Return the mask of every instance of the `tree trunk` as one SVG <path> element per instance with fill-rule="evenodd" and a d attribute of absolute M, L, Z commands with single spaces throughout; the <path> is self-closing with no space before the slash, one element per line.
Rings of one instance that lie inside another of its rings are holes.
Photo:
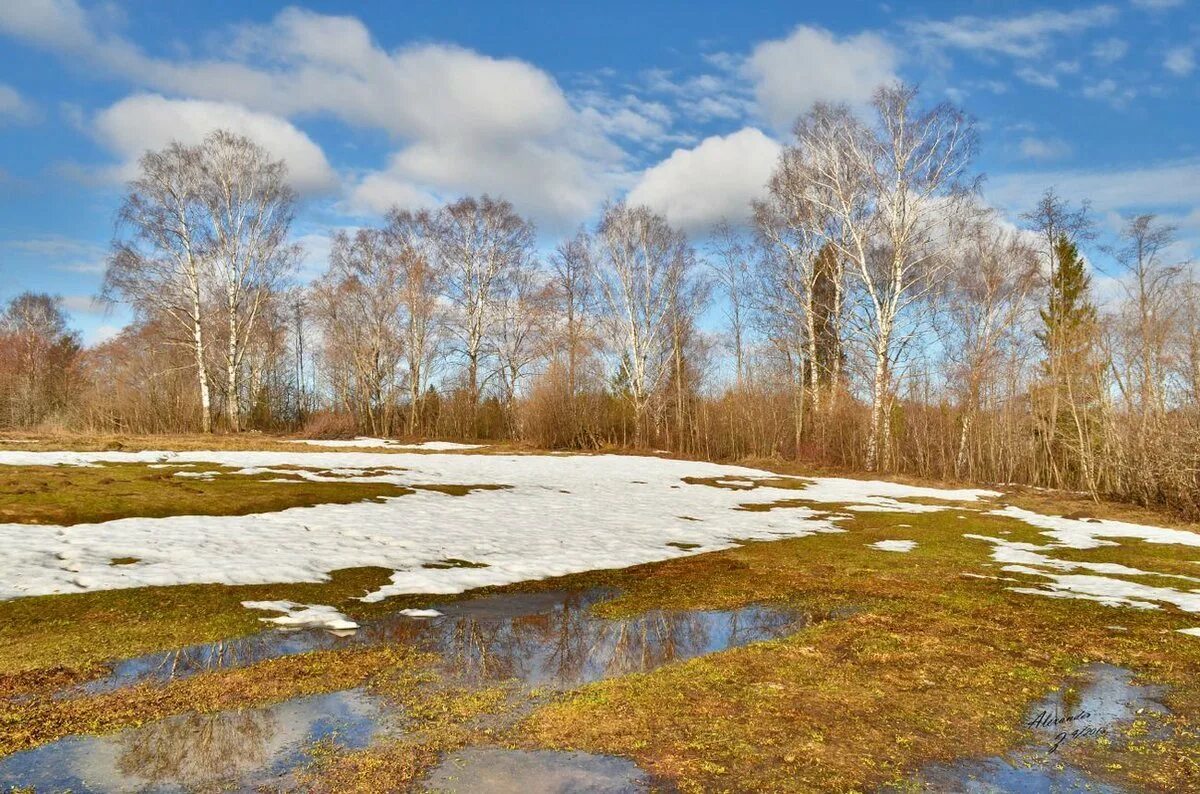
<path fill-rule="evenodd" d="M 207 370 L 205 360 L 205 351 L 202 332 L 199 295 L 194 292 L 192 307 L 193 333 L 193 346 L 196 362 L 200 394 L 202 433 L 212 433 L 212 422 L 210 393 Z"/>
<path fill-rule="evenodd" d="M 877 351 L 872 390 L 871 423 L 867 449 L 866 468 L 870 471 L 878 471 L 882 469 L 885 452 L 887 411 L 888 371 L 886 352 Z"/>

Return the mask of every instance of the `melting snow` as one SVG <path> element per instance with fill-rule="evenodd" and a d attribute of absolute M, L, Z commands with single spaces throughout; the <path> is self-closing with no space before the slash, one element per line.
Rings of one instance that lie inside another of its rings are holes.
<path fill-rule="evenodd" d="M 344 615 L 329 605 L 305 605 L 283 600 L 278 601 L 242 601 L 242 606 L 251 609 L 284 612 L 282 616 L 270 618 L 261 618 L 262 621 L 274 623 L 287 628 L 324 628 L 332 630 L 350 630 L 358 628 L 358 624 L 350 620 Z"/>
<path fill-rule="evenodd" d="M 868 545 L 875 549 L 894 552 L 901 552 L 905 553 L 910 551 L 916 547 L 916 542 L 911 540 L 882 540 Z"/>
<path fill-rule="evenodd" d="M 1105 576 L 1058 573 L 1062 571 L 1083 570 L 1098 573 L 1129 576 L 1152 575 L 1200 583 L 1198 578 L 1180 575 L 1147 571 L 1119 564 L 1056 559 L 1039 552 L 1062 548 L 1094 548 L 1087 539 L 1071 534 L 1063 535 L 1063 542 L 1041 546 L 1035 544 L 1015 542 L 982 535 L 968 534 L 963 537 L 986 541 L 993 544 L 992 559 L 1003 564 L 1002 571 L 1040 577 L 1052 580 L 1039 587 L 1010 587 L 1013 592 L 1060 598 L 1075 598 L 1095 601 L 1110 606 L 1124 606 L 1145 609 L 1157 609 L 1156 602 L 1172 604 L 1185 611 L 1200 612 L 1200 591 L 1151 586 Z M 1071 543 L 1083 543 L 1088 545 L 1078 546 Z M 1105 541 L 1103 545 L 1118 545 Z M 1142 527 L 1147 530 L 1158 528 Z"/>
<path fill-rule="evenodd" d="M 236 471 L 294 465 L 319 470 L 393 470 L 369 479 L 397 485 L 502 483 L 510 488 L 455 496 L 425 491 L 378 501 L 293 508 L 277 512 L 239 516 L 136 517 L 69 527 L 0 524 L 0 599 L 87 590 L 200 583 L 255 584 L 325 580 L 332 569 L 377 565 L 395 570 L 390 584 L 365 597 L 369 602 L 402 593 L 453 593 L 477 587 L 657 561 L 731 547 L 738 540 L 769 540 L 838 531 L 837 518 L 800 507 L 757 512 L 735 509 L 742 504 L 765 504 L 798 497 L 819 502 L 886 505 L 891 509 L 930 509 L 893 500 L 906 497 L 976 500 L 994 492 L 967 490 L 941 491 L 886 482 L 830 478 L 802 479 L 804 490 L 762 486 L 746 492 L 682 482 L 684 477 L 778 478 L 766 471 L 708 463 L 621 455 L 485 455 L 342 452 L 191 451 L 185 452 L 40 452 L 0 450 L 0 465 L 95 465 L 111 462 L 208 462 Z M 448 557 L 486 563 L 485 568 L 423 568 Z M 109 560 L 122 555 L 139 557 L 137 566 L 111 566 Z M 633 478 L 648 485 L 630 488 Z M 689 547 L 667 546 L 669 540 Z"/>
<path fill-rule="evenodd" d="M 365 437 L 358 437 L 351 440 L 294 440 L 290 442 L 326 447 L 392 448 L 399 449 L 442 451 L 470 450 L 483 448 L 488 445 L 469 444 L 441 441 L 430 441 L 413 444 L 407 444 L 388 439 Z"/>
<path fill-rule="evenodd" d="M 435 609 L 423 609 L 409 608 L 407 609 L 399 610 L 398 614 L 414 618 L 434 618 L 441 617 L 443 613 Z"/>
<path fill-rule="evenodd" d="M 1200 636 L 1200 627 L 1195 628 L 1190 628 L 1180 629 L 1176 630 L 1177 632 L 1194 636 Z"/>
<path fill-rule="evenodd" d="M 1088 519 L 1073 519 L 1057 516 L 1047 516 L 1013 506 L 1007 506 L 1002 509 L 990 511 L 994 515 L 1004 516 L 1021 520 L 1031 525 L 1047 530 L 1044 534 L 1054 538 L 1062 546 L 1081 549 L 1120 544 L 1099 538 L 1115 537 L 1136 538 L 1152 543 L 1200 546 L 1200 534 L 1189 531 L 1135 524 L 1112 520 Z"/>

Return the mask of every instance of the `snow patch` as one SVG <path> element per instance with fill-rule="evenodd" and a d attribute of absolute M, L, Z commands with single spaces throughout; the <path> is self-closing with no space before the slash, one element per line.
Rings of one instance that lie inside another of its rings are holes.
<path fill-rule="evenodd" d="M 326 447 L 392 448 L 399 449 L 442 451 L 471 450 L 484 448 L 488 445 L 470 444 L 442 441 L 430 441 L 413 444 L 406 444 L 387 439 L 368 437 L 358 437 L 350 440 L 291 440 L 290 443 L 295 443 Z"/>
<path fill-rule="evenodd" d="M 336 631 L 343 631 L 356 629 L 360 626 L 329 605 L 306 605 L 284 600 L 277 601 L 246 601 L 241 603 L 243 607 L 251 609 L 282 612 L 286 614 L 277 617 L 269 618 L 259 618 L 264 622 L 269 622 L 288 628 L 324 628 Z"/>
<path fill-rule="evenodd" d="M 398 610 L 398 614 L 413 618 L 435 618 L 443 616 L 443 613 L 435 609 L 423 609 L 409 608 L 409 609 Z"/>
<path fill-rule="evenodd" d="M 394 570 L 390 584 L 364 597 L 370 602 L 405 593 L 451 594 L 474 588 L 652 562 L 733 547 L 736 540 L 773 540 L 842 531 L 835 518 L 804 507 L 758 511 L 739 509 L 742 505 L 771 504 L 799 497 L 811 501 L 885 505 L 890 509 L 931 509 L 894 500 L 909 497 L 973 500 L 993 494 L 986 491 L 942 491 L 887 482 L 830 478 L 801 479 L 802 489 L 761 486 L 748 491 L 685 483 L 684 478 L 779 479 L 775 473 L 737 466 L 628 455 L 477 455 L 331 451 L 44 452 L 0 450 L 0 465 L 28 466 L 124 463 L 206 463 L 240 471 L 296 466 L 315 472 L 389 471 L 369 479 L 403 485 L 497 484 L 509 487 L 455 496 L 423 490 L 407 495 L 351 504 L 329 504 L 242 516 L 135 517 L 64 527 L 0 524 L 0 599 L 92 590 L 201 583 L 254 584 L 325 581 L 334 569 L 379 565 Z M 486 568 L 424 568 L 447 558 L 482 562 Z M 111 558 L 132 555 L 144 561 L 136 566 L 111 566 Z M 647 483 L 631 489 L 631 479 Z M 696 548 L 665 545 L 670 541 Z"/>
<path fill-rule="evenodd" d="M 1188 531 L 1102 519 L 1072 519 L 1059 516 L 1049 516 L 1012 506 L 1007 506 L 1003 509 L 993 510 L 989 514 L 1014 518 L 1046 530 L 1045 534 L 1053 538 L 1063 546 L 1078 549 L 1086 549 L 1119 544 L 1102 538 L 1119 537 L 1140 539 L 1151 543 L 1174 544 L 1200 547 L 1200 534 Z"/>
<path fill-rule="evenodd" d="M 914 549 L 918 543 L 911 540 L 882 540 L 868 545 L 869 547 L 880 550 L 886 551 L 907 553 Z"/>

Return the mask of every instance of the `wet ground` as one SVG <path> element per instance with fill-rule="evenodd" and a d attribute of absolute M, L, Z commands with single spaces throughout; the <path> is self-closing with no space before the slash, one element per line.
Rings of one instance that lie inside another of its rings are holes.
<path fill-rule="evenodd" d="M 81 687 L 84 692 L 106 691 L 146 681 L 164 682 L 215 669 L 228 668 L 317 649 L 390 643 L 407 644 L 436 654 L 444 677 L 471 686 L 514 680 L 542 688 L 569 689 L 598 679 L 654 669 L 658 666 L 753 642 L 783 637 L 826 617 L 766 606 L 751 606 L 729 611 L 652 611 L 629 619 L 609 620 L 592 615 L 591 605 L 617 595 L 609 589 L 490 596 L 438 605 L 439 617 L 417 618 L 397 614 L 366 624 L 353 633 L 272 630 L 242 638 L 139 657 L 115 665 L 111 675 Z M 365 690 L 356 689 L 294 699 L 264 708 L 206 714 L 187 713 L 104 737 L 70 737 L 0 760 L 0 788 L 34 786 L 37 790 L 85 792 L 241 789 L 285 784 L 288 774 L 310 761 L 310 749 L 317 741 L 352 750 L 401 730 L 402 716 Z M 639 787 L 642 775 L 629 761 L 577 754 L 524 753 L 474 747 L 445 762 L 434 775 L 447 783 L 477 780 L 486 790 L 504 790 L 502 782 L 540 774 L 545 783 L 538 791 L 625 790 Z M 81 693 L 79 688 L 60 694 L 67 698 Z"/>
<path fill-rule="evenodd" d="M 1068 792 L 1091 792 L 1095 794 L 1121 794 L 1125 790 L 1105 783 L 1064 761 L 1064 753 L 1079 744 L 1114 738 L 1119 727 L 1140 719 L 1169 713 L 1159 700 L 1165 693 L 1161 687 L 1135 684 L 1130 670 L 1105 664 L 1094 664 L 1081 669 L 1076 683 L 1064 686 L 1034 705 L 1027 714 L 1024 724 L 1033 733 L 1033 743 L 1006 756 L 965 760 L 945 765 L 934 765 L 922 770 L 912 783 L 919 790 L 989 794 L 1002 792 L 1014 794 L 1058 794 Z"/>
<path fill-rule="evenodd" d="M 651 781 L 634 763 L 626 759 L 584 753 L 548 751 L 525 751 L 477 747 L 450 754 L 426 781 L 430 790 L 441 792 L 488 792 L 492 794 L 511 794 L 584 792 L 603 794 L 646 791 Z"/>

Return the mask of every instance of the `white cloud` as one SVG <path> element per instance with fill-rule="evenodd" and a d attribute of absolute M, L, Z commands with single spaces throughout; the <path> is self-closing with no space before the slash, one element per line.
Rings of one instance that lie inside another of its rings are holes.
<path fill-rule="evenodd" d="M 689 231 L 704 230 L 723 218 L 733 222 L 743 222 L 748 218 L 751 200 L 762 197 L 779 155 L 780 145 L 757 129 L 748 127 L 726 136 L 712 136 L 690 149 L 678 149 L 663 161 L 648 169 L 626 197 L 630 204 L 644 204 L 665 214 L 671 222 Z"/>
<path fill-rule="evenodd" d="M 1116 108 L 1123 108 L 1138 94 L 1134 89 L 1127 86 L 1123 87 L 1110 78 L 1105 78 L 1083 87 L 1083 95 L 1089 98 L 1107 102 Z"/>
<path fill-rule="evenodd" d="M 1016 76 L 1025 82 L 1040 87 L 1050 89 L 1056 88 L 1060 85 L 1058 79 L 1053 72 L 1036 69 L 1032 67 L 1022 67 L 1016 71 Z"/>
<path fill-rule="evenodd" d="M 1179 7 L 1185 4 L 1188 0 L 1132 0 L 1133 6 L 1150 10 L 1161 10 Z"/>
<path fill-rule="evenodd" d="M 75 314 L 94 315 L 100 315 L 106 313 L 106 305 L 97 301 L 92 295 L 66 295 L 62 297 L 62 303 L 65 309 Z"/>
<path fill-rule="evenodd" d="M 45 235 L 26 239 L 5 241 L 1 246 L 13 252 L 10 256 L 18 256 L 29 260 L 40 266 L 62 271 L 84 274 L 96 274 L 104 272 L 108 251 L 106 247 L 97 243 L 69 238 L 61 235 Z"/>
<path fill-rule="evenodd" d="M 786 128 L 816 101 L 841 101 L 857 105 L 865 104 L 882 84 L 895 82 L 899 53 L 879 35 L 867 32 L 839 39 L 827 30 L 800 25 L 787 38 L 762 42 L 755 47 L 746 61 L 745 70 L 754 82 L 754 91 L 761 114 L 770 122 L 780 128 Z"/>
<path fill-rule="evenodd" d="M 0 82 L 0 125 L 9 121 L 22 123 L 32 121 L 37 115 L 35 107 L 11 86 Z"/>
<path fill-rule="evenodd" d="M 1091 53 L 1094 58 L 1105 63 L 1112 63 L 1121 59 L 1127 54 L 1129 47 L 1128 43 L 1123 39 L 1112 37 L 1099 42 L 1093 45 Z"/>
<path fill-rule="evenodd" d="M 1019 150 L 1022 157 L 1033 160 L 1049 160 L 1058 159 L 1069 154 L 1071 150 L 1069 145 L 1064 141 L 1055 138 L 1043 139 L 1030 136 L 1022 139 L 1019 146 Z"/>
<path fill-rule="evenodd" d="M 1067 12 L 1055 11 L 1039 11 L 1020 16 L 1003 18 L 995 17 L 961 16 L 945 21 L 925 21 L 911 24 L 908 28 L 928 45 L 966 50 L 977 53 L 996 53 L 1018 58 L 1035 57 L 1046 53 L 1055 37 L 1109 24 L 1119 15 L 1117 9 L 1110 5 L 1099 5 Z"/>
<path fill-rule="evenodd" d="M 250 138 L 287 164 L 290 182 L 300 192 L 317 192 L 331 189 L 338 180 L 319 146 L 289 122 L 269 114 L 254 112 L 233 103 L 198 100 L 177 100 L 151 94 L 140 94 L 126 98 L 97 114 L 94 120 L 94 136 L 108 149 L 123 158 L 123 164 L 116 169 L 116 176 L 127 179 L 135 173 L 137 160 L 146 150 L 163 148 L 174 140 L 188 145 L 197 143 L 213 130 L 226 129 Z"/>
<path fill-rule="evenodd" d="M 1032 206 L 1047 187 L 1053 187 L 1064 197 L 1073 201 L 1090 199 L 1098 211 L 1132 211 L 1165 210 L 1175 208 L 1192 208 L 1200 204 L 1200 159 L 1190 159 L 1125 170 L 1073 170 L 1021 173 L 996 176 L 990 181 L 985 191 L 989 199 L 1008 209 L 1024 210 Z"/>
<path fill-rule="evenodd" d="M 1189 75 L 1196 68 L 1195 51 L 1190 47 L 1178 47 L 1170 50 L 1166 53 L 1163 64 L 1165 69 L 1177 76 L 1183 77 Z"/>
<path fill-rule="evenodd" d="M 86 345 L 93 346 L 98 345 L 108 341 L 119 335 L 124 327 L 111 324 L 100 324 L 88 330 L 84 334 L 84 341 Z"/>
<path fill-rule="evenodd" d="M 621 108 L 616 119 L 578 111 L 552 77 L 535 66 L 514 58 L 494 58 L 448 44 L 421 44 L 388 51 L 379 47 L 362 21 L 352 17 L 325 15 L 297 8 L 284 9 L 265 25 L 245 26 L 218 43 L 224 49 L 208 60 L 173 60 L 151 57 L 124 39 L 94 33 L 95 25 L 73 0 L 41 0 L 22 9 L 0 6 L 0 28 L 77 59 L 84 59 L 147 88 L 284 118 L 328 114 L 350 125 L 383 130 L 397 142 L 386 170 L 359 178 L 350 205 L 378 204 L 384 195 L 412 200 L 431 193 L 490 192 L 506 195 L 522 211 L 552 221 L 577 221 L 607 191 L 606 176 L 621 167 L 625 154 L 607 136 L 638 132 L 630 107 Z"/>

